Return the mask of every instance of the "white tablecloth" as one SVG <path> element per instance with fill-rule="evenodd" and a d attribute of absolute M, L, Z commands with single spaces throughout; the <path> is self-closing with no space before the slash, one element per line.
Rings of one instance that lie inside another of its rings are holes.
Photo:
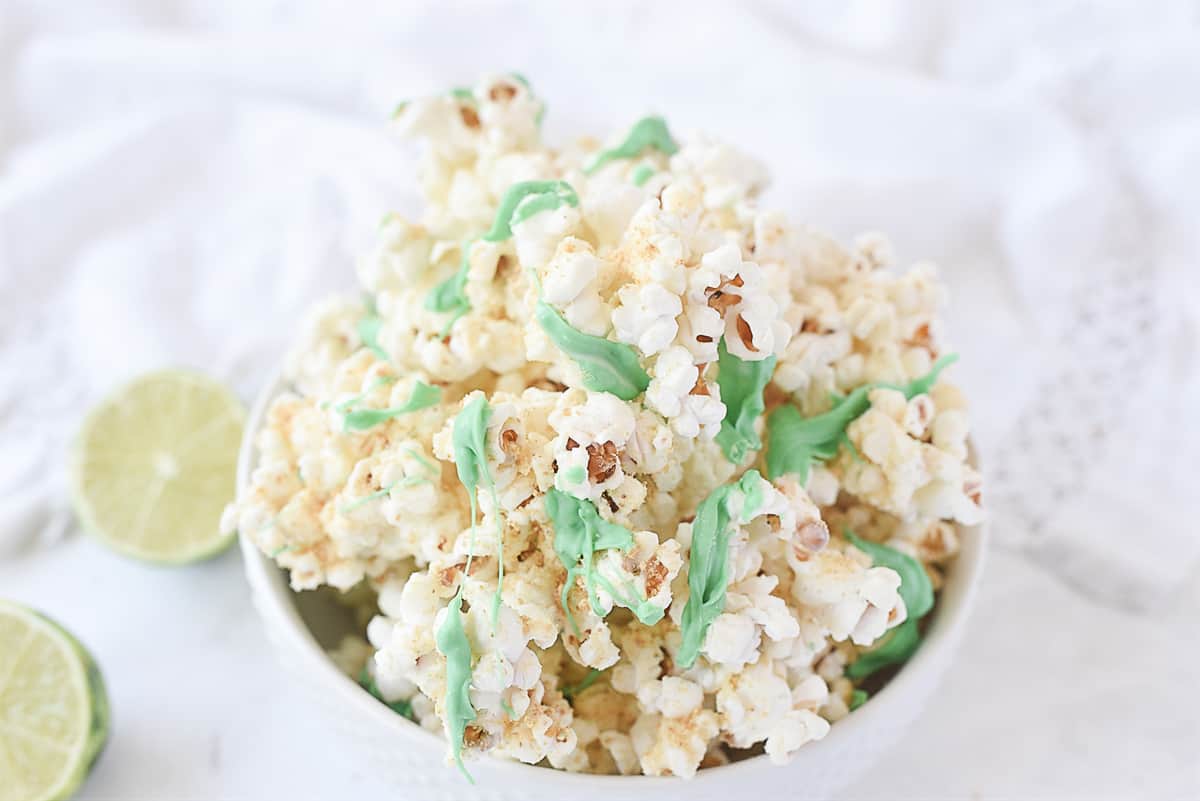
<path fill-rule="evenodd" d="M 110 682 L 116 723 L 110 748 L 83 794 L 90 799 L 403 797 L 402 790 L 379 786 L 343 745 L 324 738 L 273 664 L 232 554 L 200 567 L 161 571 L 121 560 L 76 533 L 63 499 L 63 450 L 84 409 L 127 376 L 155 366 L 187 364 L 230 380 L 248 399 L 294 333 L 298 315 L 315 297 L 351 285 L 353 260 L 385 209 L 415 209 L 411 153 L 390 140 L 383 122 L 396 100 L 468 81 L 485 70 L 519 69 L 549 101 L 548 136 L 614 131 L 648 110 L 665 113 L 679 132 L 702 128 L 760 155 L 776 173 L 769 203 L 845 236 L 867 228 L 890 231 L 902 261 L 936 260 L 955 296 L 949 319 L 987 465 L 997 544 L 974 626 L 953 675 L 908 739 L 846 798 L 1156 798 L 1200 796 L 1199 496 L 1192 487 L 1200 457 L 1198 337 L 1200 233 L 1200 3 L 837 3 L 801 12 L 782 2 L 713 7 L 610 3 L 572 13 L 557 5 L 333 4 L 298 2 L 0 0 L 0 595 L 43 607 L 93 647 Z"/>

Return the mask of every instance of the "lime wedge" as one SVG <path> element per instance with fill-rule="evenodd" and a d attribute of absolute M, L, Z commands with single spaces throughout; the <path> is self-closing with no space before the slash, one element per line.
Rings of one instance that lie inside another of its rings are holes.
<path fill-rule="evenodd" d="M 70 477 L 75 511 L 84 529 L 120 553 L 160 564 L 184 564 L 214 556 L 231 544 L 236 535 L 220 533 L 219 520 L 225 504 L 234 497 L 237 455 L 243 428 L 244 410 L 237 398 L 221 384 L 200 374 L 177 371 L 161 371 L 140 376 L 88 413 L 71 454 Z"/>
<path fill-rule="evenodd" d="M 35 611 L 0 600 L 0 778 L 0 801 L 54 801 L 70 797 L 80 787 L 108 738 L 108 701 L 101 675 L 90 655 L 69 633 Z"/>

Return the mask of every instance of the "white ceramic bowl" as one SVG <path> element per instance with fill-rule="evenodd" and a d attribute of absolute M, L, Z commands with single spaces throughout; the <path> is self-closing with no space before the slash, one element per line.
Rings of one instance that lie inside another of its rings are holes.
<path fill-rule="evenodd" d="M 863 773 L 916 720 L 949 663 L 966 622 L 982 566 L 986 542 L 983 526 L 963 531 L 961 552 L 948 575 L 922 647 L 894 678 L 866 704 L 832 727 L 825 739 L 803 746 L 787 766 L 775 766 L 762 756 L 699 772 L 694 778 L 597 776 L 574 774 L 490 758 L 472 760 L 467 764 L 476 781 L 471 786 L 456 769 L 445 764 L 446 741 L 389 710 L 342 673 L 327 657 L 320 640 L 328 645 L 347 624 L 335 604 L 321 603 L 319 593 L 293 593 L 285 573 L 244 537 L 241 546 L 254 602 L 282 664 L 314 698 L 314 729 L 322 727 L 357 744 L 365 768 L 395 785 L 397 799 L 510 799 L 524 801 L 619 801 L 623 799 L 682 799 L 787 798 L 795 801 L 826 798 Z M 285 386 L 276 379 L 260 394 L 248 422 L 238 464 L 238 491 L 245 489 L 258 459 L 254 442 L 269 403 Z"/>

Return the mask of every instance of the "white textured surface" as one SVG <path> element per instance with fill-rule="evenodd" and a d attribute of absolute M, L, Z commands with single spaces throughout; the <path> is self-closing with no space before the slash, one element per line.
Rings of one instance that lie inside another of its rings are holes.
<path fill-rule="evenodd" d="M 230 379 L 249 398 L 310 299 L 351 282 L 350 261 L 386 207 L 411 207 L 409 159 L 389 143 L 380 122 L 397 98 L 468 80 L 486 67 L 520 68 L 549 100 L 548 134 L 615 129 L 647 109 L 665 112 L 679 130 L 704 127 L 761 155 L 777 173 L 771 203 L 845 235 L 869 227 L 892 231 L 901 258 L 939 261 L 956 297 L 950 315 L 991 476 L 997 544 L 973 628 L 940 696 L 904 743 L 846 797 L 1192 798 L 1200 795 L 1200 659 L 1196 469 L 1200 444 L 1197 340 L 1200 184 L 1200 10 L 1195 2 L 1043 4 L 848 2 L 801 14 L 782 1 L 724 14 L 612 5 L 573 20 L 552 9 L 372 4 L 351 15 L 314 2 L 0 1 L 0 548 L 0 594 L 36 604 L 65 622 L 95 650 L 113 688 L 115 738 L 83 797 L 93 799 L 404 797 L 372 776 L 343 741 L 322 736 L 300 695 L 278 677 L 233 556 L 180 572 L 133 565 L 74 535 L 61 503 L 63 446 L 83 408 L 132 372 L 169 363 L 189 364 Z"/>

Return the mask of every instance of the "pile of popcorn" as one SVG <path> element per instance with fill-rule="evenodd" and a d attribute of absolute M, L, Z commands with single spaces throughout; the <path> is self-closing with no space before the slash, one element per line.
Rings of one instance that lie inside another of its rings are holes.
<path fill-rule="evenodd" d="M 540 138 L 543 104 L 519 75 L 500 75 L 398 108 L 395 126 L 425 143 L 419 178 L 428 207 L 420 221 L 389 214 L 357 270 L 367 297 L 326 302 L 317 309 L 286 366 L 289 391 L 274 399 L 258 439 L 259 467 L 223 520 L 289 571 L 294 590 L 373 588 L 378 610 L 361 641 L 339 648 L 339 659 L 387 703 L 447 738 L 450 758 L 488 754 L 571 771 L 682 776 L 758 751 L 781 763 L 864 700 L 865 664 L 901 664 L 919 637 L 913 598 L 937 591 L 961 530 L 980 521 L 980 477 L 969 464 L 965 398 L 939 372 L 949 360 L 938 312 L 946 294 L 929 264 L 891 273 L 888 243 L 873 234 L 848 247 L 755 205 L 767 175 L 752 159 L 705 137 L 676 141 L 663 120 L 650 116 L 600 142 L 588 139 L 554 150 Z"/>

